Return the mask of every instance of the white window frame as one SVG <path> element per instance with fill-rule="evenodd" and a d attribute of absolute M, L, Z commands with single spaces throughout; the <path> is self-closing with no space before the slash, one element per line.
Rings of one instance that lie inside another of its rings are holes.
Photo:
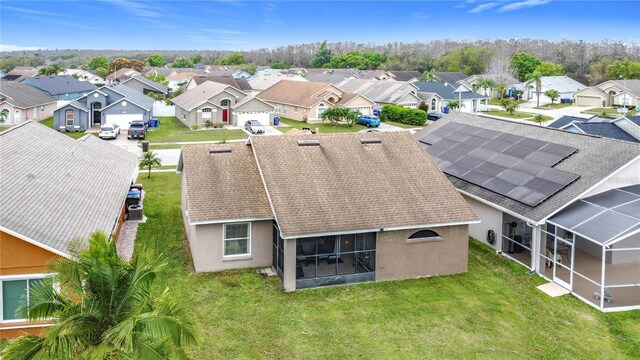
<path fill-rule="evenodd" d="M 276 103 L 274 107 L 274 111 L 275 113 L 279 113 L 281 112 L 281 108 L 280 104 Z"/>
<path fill-rule="evenodd" d="M 41 273 L 39 274 L 13 275 L 0 276 L 0 323 L 8 324 L 15 323 L 21 323 L 27 321 L 27 319 L 20 319 L 4 320 L 4 313 L 3 282 L 6 281 L 31 280 L 40 280 L 55 275 L 51 273 Z M 27 304 L 29 301 L 29 295 L 30 297 L 29 288 L 29 281 L 27 281 Z"/>
<path fill-rule="evenodd" d="M 222 231 L 222 252 L 223 258 L 231 258 L 244 257 L 251 256 L 251 231 L 252 229 L 251 222 L 241 222 L 237 223 L 227 223 L 223 224 Z M 245 223 L 248 227 L 247 232 L 247 253 L 229 255 L 225 255 L 225 246 L 227 241 L 232 240 L 243 240 L 246 238 L 234 238 L 226 239 L 226 227 L 229 225 L 244 225 Z"/>
<path fill-rule="evenodd" d="M 327 106 L 322 103 L 321 103 L 317 106 L 316 110 L 316 114 L 318 119 L 321 118 L 322 113 L 328 108 Z M 322 108 L 322 112 L 320 111 Z"/>
<path fill-rule="evenodd" d="M 65 125 L 68 126 L 73 126 L 75 123 L 75 113 L 74 111 L 69 109 L 70 110 L 65 110 Z M 69 124 L 69 121 L 68 114 L 72 114 L 71 124 Z"/>

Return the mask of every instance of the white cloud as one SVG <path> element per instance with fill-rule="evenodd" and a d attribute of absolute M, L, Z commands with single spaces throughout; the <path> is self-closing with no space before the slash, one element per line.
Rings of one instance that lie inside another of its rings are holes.
<path fill-rule="evenodd" d="M 552 0 L 523 0 L 525 1 L 521 1 L 508 4 L 503 6 L 498 9 L 498 12 L 505 12 L 518 10 L 531 7 L 540 6 L 548 3 Z"/>
<path fill-rule="evenodd" d="M 135 16 L 143 18 L 159 18 L 164 17 L 162 13 L 158 11 L 158 4 L 161 2 L 156 2 L 152 4 L 149 4 L 142 2 L 126 0 L 103 0 L 119 7 L 125 11 Z"/>
<path fill-rule="evenodd" d="M 431 17 L 430 15 L 423 13 L 425 12 L 419 11 L 417 12 L 412 13 L 412 16 L 416 19 L 427 19 Z"/>
<path fill-rule="evenodd" d="M 246 32 L 238 31 L 234 30 L 222 29 L 204 29 L 204 31 L 211 33 L 217 34 L 236 35 L 248 35 L 248 33 Z"/>
<path fill-rule="evenodd" d="M 8 44 L 0 44 L 0 52 L 22 51 L 47 49 L 43 47 L 31 46 L 23 46 Z"/>
<path fill-rule="evenodd" d="M 498 2 L 488 2 L 490 3 L 486 3 L 478 5 L 469 11 L 469 13 L 480 13 L 484 11 L 488 10 L 497 6 L 500 5 Z"/>

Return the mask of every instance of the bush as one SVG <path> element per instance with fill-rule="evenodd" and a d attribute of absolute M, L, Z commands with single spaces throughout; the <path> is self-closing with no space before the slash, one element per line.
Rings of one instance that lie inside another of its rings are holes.
<path fill-rule="evenodd" d="M 223 128 L 224 126 L 224 124 L 222 123 L 216 123 L 212 125 L 214 126 L 213 127 L 217 129 L 219 128 Z"/>
<path fill-rule="evenodd" d="M 204 122 L 204 126 L 207 128 L 209 128 L 214 124 L 210 121 L 212 120 L 207 120 Z"/>
<path fill-rule="evenodd" d="M 192 130 L 198 130 L 200 128 L 198 124 L 193 124 L 191 127 Z"/>
<path fill-rule="evenodd" d="M 425 111 L 418 109 L 409 109 L 402 106 L 396 105 L 385 105 L 382 109 L 380 115 L 380 119 L 383 121 L 389 121 L 403 123 L 408 125 L 423 126 L 425 125 L 427 118 L 427 114 Z"/>

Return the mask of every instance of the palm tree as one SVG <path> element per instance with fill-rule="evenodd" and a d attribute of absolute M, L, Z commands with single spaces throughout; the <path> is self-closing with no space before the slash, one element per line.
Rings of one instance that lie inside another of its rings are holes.
<path fill-rule="evenodd" d="M 517 100 L 512 99 L 508 98 L 504 98 L 506 99 L 502 99 L 500 103 L 503 108 L 511 115 L 519 108 L 519 104 Z"/>
<path fill-rule="evenodd" d="M 495 86 L 499 94 L 499 98 L 502 100 L 507 90 L 507 86 L 505 82 L 499 82 L 501 83 L 497 83 Z"/>
<path fill-rule="evenodd" d="M 157 157 L 155 152 L 150 151 L 146 151 L 148 152 L 145 152 L 140 161 L 139 165 L 139 169 L 148 168 L 148 178 L 150 178 L 151 170 L 154 166 L 155 167 L 161 166 L 161 160 Z"/>
<path fill-rule="evenodd" d="M 486 89 L 490 89 L 490 93 L 492 88 L 495 86 L 495 82 L 493 80 L 486 78 L 480 78 L 477 83 L 477 86 L 483 89 L 483 95 L 488 95 Z"/>
<path fill-rule="evenodd" d="M 542 123 L 546 122 L 545 118 L 542 114 L 538 114 L 531 120 L 537 123 L 541 126 L 542 126 Z"/>
<path fill-rule="evenodd" d="M 428 71 L 424 71 L 419 80 L 421 81 L 430 82 L 434 82 L 436 81 L 436 77 L 434 71 L 434 69 L 432 69 Z"/>
<path fill-rule="evenodd" d="M 462 108 L 460 107 L 464 107 L 464 104 L 463 104 L 457 100 L 453 100 L 453 101 L 448 102 L 448 107 L 452 109 L 452 110 L 456 110 Z"/>
<path fill-rule="evenodd" d="M 540 106 L 540 94 L 542 90 L 542 84 L 541 79 L 543 75 L 539 70 L 535 70 L 533 73 L 528 75 L 526 84 L 527 88 L 530 85 L 535 83 L 535 86 L 537 98 L 537 104 L 536 108 Z"/>
<path fill-rule="evenodd" d="M 351 128 L 361 114 L 360 112 L 354 109 L 339 107 L 332 107 L 322 111 L 321 118 L 323 122 L 328 121 L 334 126 L 336 126 L 338 122 L 342 121 L 347 122 Z"/>
<path fill-rule="evenodd" d="M 52 266 L 52 271 L 57 272 L 52 281 L 36 283 L 30 286 L 30 303 L 17 310 L 30 321 L 53 319 L 54 324 L 40 335 L 25 335 L 9 343 L 1 353 L 0 357 L 8 359 L 162 359 L 185 357 L 183 347 L 197 343 L 198 337 L 194 320 L 188 312 L 172 299 L 166 289 L 161 293 L 153 292 L 153 281 L 166 264 L 165 260 L 146 252 L 136 253 L 130 262 L 117 255 L 115 243 L 102 232 L 96 232 L 88 238 L 89 247 L 68 258 L 59 258 Z"/>

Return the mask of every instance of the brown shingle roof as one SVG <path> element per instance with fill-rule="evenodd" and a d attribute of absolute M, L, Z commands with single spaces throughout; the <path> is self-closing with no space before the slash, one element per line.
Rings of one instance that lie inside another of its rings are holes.
<path fill-rule="evenodd" d="M 183 172 L 186 180 L 187 208 L 191 222 L 223 221 L 247 219 L 261 219 L 273 217 L 251 148 L 243 143 L 234 143 L 223 145 L 214 145 L 208 144 L 183 146 L 181 157 Z M 229 147 L 232 152 L 209 154 L 209 148 Z"/>
<path fill-rule="evenodd" d="M 319 234 L 359 231 L 373 231 L 381 229 L 421 227 L 440 224 L 467 223 L 478 220 L 476 216 L 461 196 L 408 132 L 386 132 L 371 134 L 334 134 L 295 136 L 251 137 L 252 145 L 281 232 L 284 237 L 301 237 Z M 299 146 L 297 142 L 299 138 L 319 140 L 320 146 Z M 359 138 L 378 138 L 382 143 L 362 144 Z"/>
<path fill-rule="evenodd" d="M 325 83 L 282 80 L 260 93 L 257 97 L 263 100 L 272 102 L 289 104 L 304 107 L 311 107 L 319 101 L 322 100 L 322 96 L 315 95 L 330 85 Z"/>

